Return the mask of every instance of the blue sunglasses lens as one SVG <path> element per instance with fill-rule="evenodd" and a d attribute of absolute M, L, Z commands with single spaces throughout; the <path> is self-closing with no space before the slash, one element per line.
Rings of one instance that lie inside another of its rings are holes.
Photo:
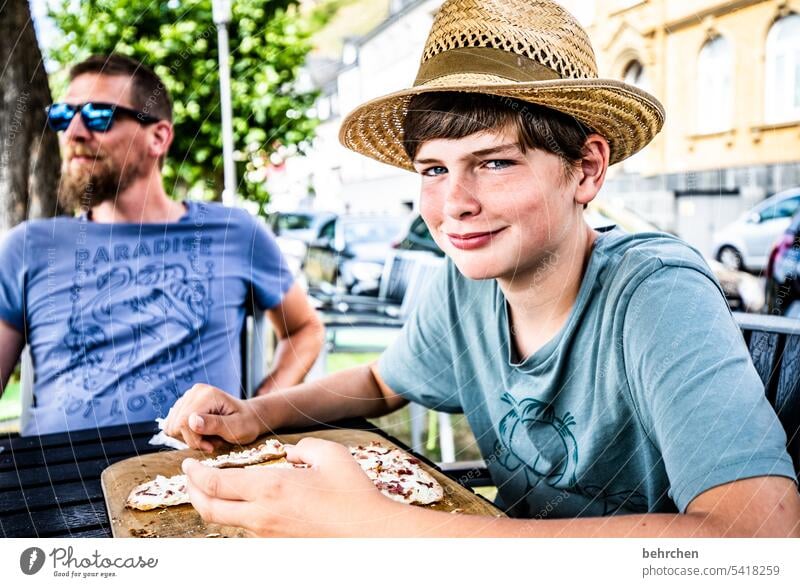
<path fill-rule="evenodd" d="M 81 108 L 81 114 L 83 122 L 88 129 L 94 131 L 104 132 L 110 129 L 114 116 L 114 110 L 111 106 L 88 103 Z M 70 123 L 77 112 L 76 108 L 70 104 L 62 103 L 57 103 L 50 106 L 48 110 L 48 124 L 55 131 L 63 131 L 67 129 Z"/>
<path fill-rule="evenodd" d="M 48 123 L 51 128 L 56 131 L 61 131 L 66 130 L 75 114 L 75 109 L 68 104 L 61 103 L 57 103 L 50 106 L 48 110 Z"/>
<path fill-rule="evenodd" d="M 109 129 L 113 120 L 114 112 L 113 108 L 105 106 L 100 106 L 89 103 L 83 106 L 81 113 L 84 123 L 89 130 L 104 132 Z"/>

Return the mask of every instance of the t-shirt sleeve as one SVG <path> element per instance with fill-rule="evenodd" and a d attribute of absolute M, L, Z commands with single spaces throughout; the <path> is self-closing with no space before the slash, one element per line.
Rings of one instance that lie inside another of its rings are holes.
<path fill-rule="evenodd" d="M 462 409 L 452 355 L 451 330 L 457 326 L 451 319 L 454 310 L 447 272 L 454 271 L 453 267 L 443 266 L 422 293 L 419 303 L 406 322 L 398 337 L 386 350 L 379 359 L 378 369 L 381 377 L 391 389 L 406 399 L 437 411 L 459 413 Z"/>
<path fill-rule="evenodd" d="M 682 513 L 695 497 L 713 487 L 740 479 L 769 475 L 795 478 L 792 463 L 786 451 L 786 436 L 764 393 L 764 387 L 752 363 L 740 332 L 716 283 L 699 268 L 664 266 L 655 271 L 639 284 L 632 295 L 625 316 L 622 341 L 626 370 L 634 403 L 651 440 L 660 451 L 670 482 L 670 496 Z"/>
<path fill-rule="evenodd" d="M 24 314 L 23 295 L 24 275 L 23 258 L 24 254 L 25 226 L 21 225 L 11 230 L 0 242 L 0 318 L 15 328 L 20 332 L 24 332 Z"/>
<path fill-rule="evenodd" d="M 249 225 L 252 234 L 247 251 L 246 260 L 248 267 L 246 268 L 255 298 L 255 302 L 261 309 L 268 310 L 278 305 L 293 283 L 293 277 L 272 233 L 261 220 L 248 217 Z"/>

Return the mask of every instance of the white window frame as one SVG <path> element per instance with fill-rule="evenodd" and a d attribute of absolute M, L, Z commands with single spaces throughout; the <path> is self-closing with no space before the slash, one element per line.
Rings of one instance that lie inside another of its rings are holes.
<path fill-rule="evenodd" d="M 766 50 L 765 114 L 763 119 L 769 124 L 800 120 L 800 15 L 793 13 L 774 21 L 767 36 Z"/>
<path fill-rule="evenodd" d="M 650 92 L 650 82 L 647 74 L 647 70 L 641 60 L 634 58 L 627 62 L 623 70 L 623 81 L 640 89 L 645 91 Z M 642 173 L 646 167 L 646 151 L 639 151 L 627 159 L 621 164 L 626 173 Z M 635 67 L 638 67 L 638 71 L 634 72 Z"/>
<path fill-rule="evenodd" d="M 696 126 L 698 134 L 709 134 L 730 130 L 733 125 L 733 110 L 734 102 L 733 79 L 733 48 L 731 42 L 724 36 L 718 35 L 706 41 L 698 55 L 696 84 L 697 90 L 696 115 L 697 113 Z"/>

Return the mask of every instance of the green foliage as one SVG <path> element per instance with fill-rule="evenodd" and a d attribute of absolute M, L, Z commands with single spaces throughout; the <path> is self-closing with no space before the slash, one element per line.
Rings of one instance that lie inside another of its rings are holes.
<path fill-rule="evenodd" d="M 223 183 L 222 145 L 218 66 L 217 29 L 212 21 L 212 0 L 91 0 L 65 5 L 52 11 L 51 15 L 63 33 L 62 42 L 48 56 L 66 68 L 92 54 L 120 53 L 133 56 L 151 67 L 164 79 L 174 101 L 175 138 L 164 172 L 168 192 L 180 198 L 190 190 L 202 191 L 205 197 L 219 197 Z M 298 90 L 296 82 L 298 71 L 311 47 L 310 37 L 334 14 L 342 0 L 328 1 L 309 14 L 301 14 L 294 0 L 234 0 L 230 36 L 233 121 L 240 196 L 258 203 L 262 213 L 268 197 L 263 184 L 264 173 L 274 152 L 284 148 L 303 152 L 312 138 L 317 121 L 306 114 L 316 98 L 316 92 Z"/>

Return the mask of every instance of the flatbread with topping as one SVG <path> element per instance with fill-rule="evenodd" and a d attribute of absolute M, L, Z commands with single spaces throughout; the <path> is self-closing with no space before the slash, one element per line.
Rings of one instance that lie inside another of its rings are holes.
<path fill-rule="evenodd" d="M 186 475 L 179 474 L 172 477 L 157 476 L 156 479 L 146 482 L 134 488 L 129 495 L 126 501 L 126 507 L 143 511 L 189 503 Z M 286 453 L 283 444 L 271 438 L 255 448 L 237 451 L 200 461 L 203 465 L 215 468 L 225 468 L 255 466 L 284 458 Z"/>
<path fill-rule="evenodd" d="M 443 499 L 444 493 L 440 484 L 426 471 L 421 467 L 419 460 L 398 449 L 391 449 L 376 442 L 365 446 L 361 445 L 350 448 L 351 453 L 367 475 L 384 495 L 395 501 L 408 504 L 425 505 L 435 503 Z"/>

